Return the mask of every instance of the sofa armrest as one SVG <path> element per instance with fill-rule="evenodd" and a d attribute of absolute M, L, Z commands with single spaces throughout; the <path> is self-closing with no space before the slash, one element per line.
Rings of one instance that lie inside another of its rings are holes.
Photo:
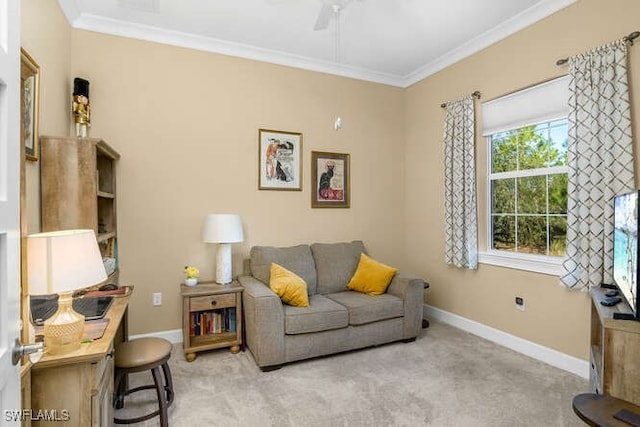
<path fill-rule="evenodd" d="M 251 276 L 239 276 L 238 281 L 243 287 L 243 307 L 245 319 L 246 343 L 260 368 L 283 364 L 284 362 L 284 312 L 283 305 L 280 299 L 268 286 Z"/>
<path fill-rule="evenodd" d="M 417 337 L 421 329 L 423 313 L 424 280 L 412 277 L 404 277 L 397 274 L 393 279 L 386 292 L 403 299 L 404 305 L 404 338 L 408 339 Z"/>

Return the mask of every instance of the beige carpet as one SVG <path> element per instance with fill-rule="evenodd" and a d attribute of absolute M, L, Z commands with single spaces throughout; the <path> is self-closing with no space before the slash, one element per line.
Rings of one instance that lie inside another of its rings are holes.
<path fill-rule="evenodd" d="M 263 374 L 256 366 L 249 352 L 232 355 L 227 349 L 201 353 L 193 363 L 185 362 L 181 346 L 175 346 L 170 362 L 177 397 L 169 412 L 170 426 L 496 426 L 583 426 L 571 409 L 571 399 L 576 394 L 588 391 L 588 381 L 447 325 L 432 322 L 430 328 L 423 330 L 422 336 L 414 343 L 397 343 L 286 365 L 279 370 Z M 118 417 L 149 410 L 154 391 L 144 391 L 126 398 L 124 409 L 117 411 Z M 152 381 L 150 374 L 136 374 L 131 381 L 134 386 Z M 155 418 L 141 425 L 156 426 L 159 422 Z"/>

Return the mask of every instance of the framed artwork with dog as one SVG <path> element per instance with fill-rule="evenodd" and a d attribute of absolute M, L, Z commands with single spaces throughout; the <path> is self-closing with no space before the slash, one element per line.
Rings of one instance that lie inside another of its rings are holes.
<path fill-rule="evenodd" d="M 258 186 L 259 190 L 283 190 L 302 191 L 302 151 L 303 137 L 302 133 L 263 129 L 259 129 L 259 179 Z"/>
<path fill-rule="evenodd" d="M 312 174 L 311 178 L 312 184 L 312 208 L 350 208 L 350 154 L 319 152 L 311 152 Z"/>

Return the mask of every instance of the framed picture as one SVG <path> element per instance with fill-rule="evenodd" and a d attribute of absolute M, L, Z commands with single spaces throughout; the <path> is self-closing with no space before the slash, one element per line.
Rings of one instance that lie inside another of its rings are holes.
<path fill-rule="evenodd" d="M 302 151 L 303 137 L 301 133 L 271 130 L 263 129 L 259 129 L 259 181 L 258 186 L 259 190 L 283 190 L 302 191 Z"/>
<path fill-rule="evenodd" d="M 311 178 L 312 184 L 312 208 L 350 208 L 350 158 L 349 154 L 321 152 L 312 152 L 312 174 Z"/>
<path fill-rule="evenodd" d="M 31 56 L 23 49 L 21 49 L 21 137 L 24 143 L 25 155 L 28 160 L 37 161 L 38 157 L 38 139 L 39 99 L 39 66 Z"/>

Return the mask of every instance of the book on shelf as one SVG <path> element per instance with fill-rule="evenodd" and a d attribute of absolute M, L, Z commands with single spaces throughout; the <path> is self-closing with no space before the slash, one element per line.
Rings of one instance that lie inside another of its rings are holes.
<path fill-rule="evenodd" d="M 231 308 L 228 308 L 205 311 L 194 312 L 190 313 L 190 336 L 199 336 L 223 333 L 226 332 L 236 332 L 236 317 L 235 308 Z"/>

